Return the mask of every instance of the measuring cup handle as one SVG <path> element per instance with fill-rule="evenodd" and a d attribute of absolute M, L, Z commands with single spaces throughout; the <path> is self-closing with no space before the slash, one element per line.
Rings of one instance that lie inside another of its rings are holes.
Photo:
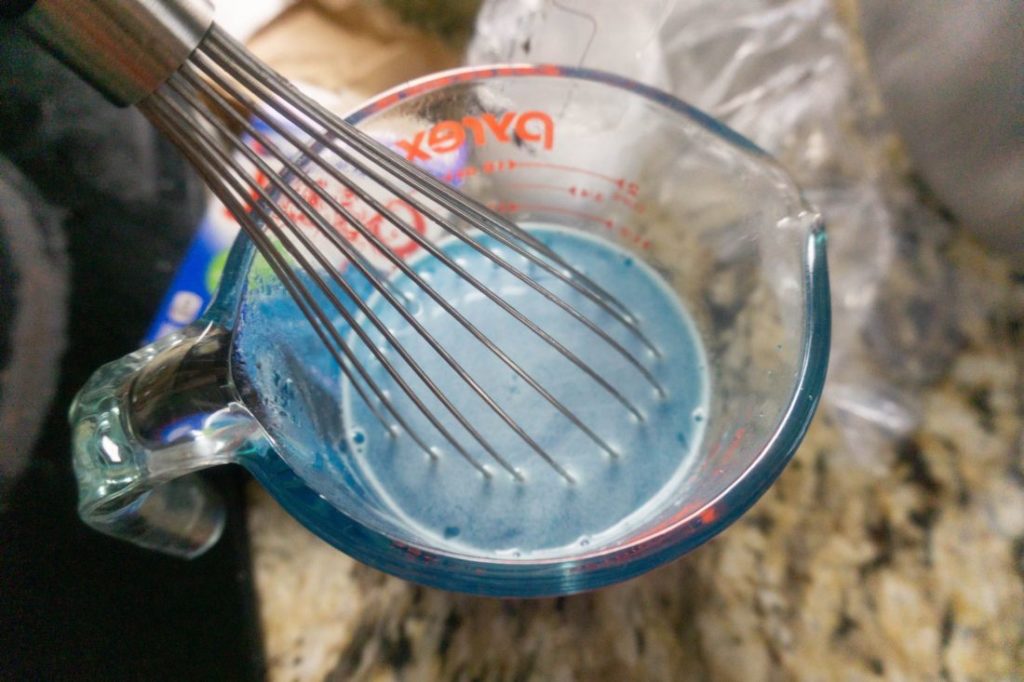
<path fill-rule="evenodd" d="M 229 377 L 230 331 L 213 324 L 190 326 L 97 370 L 78 394 L 70 410 L 73 439 L 74 466 L 79 488 L 79 515 L 89 525 L 106 534 L 173 555 L 190 558 L 205 552 L 219 538 L 225 519 L 223 503 L 217 492 L 194 472 L 234 461 L 240 449 L 262 437 L 263 431 L 254 418 L 238 403 Z"/>

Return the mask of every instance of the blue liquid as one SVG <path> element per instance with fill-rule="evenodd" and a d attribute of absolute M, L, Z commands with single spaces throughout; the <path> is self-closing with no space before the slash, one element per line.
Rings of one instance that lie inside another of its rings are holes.
<path fill-rule="evenodd" d="M 539 559 L 594 549 L 611 543 L 639 527 L 679 496 L 679 487 L 702 437 L 708 396 L 706 361 L 693 324 L 674 294 L 648 265 L 606 241 L 577 232 L 529 225 L 531 232 L 625 304 L 659 354 L 652 352 L 630 329 L 576 291 L 494 242 L 480 241 L 591 319 L 653 373 L 663 394 L 616 350 L 562 310 L 461 242 L 445 242 L 444 252 L 596 370 L 643 416 L 639 419 L 584 372 L 433 257 L 425 257 L 410 263 L 418 274 L 615 451 L 615 457 L 577 427 L 400 273 L 391 280 L 397 296 L 406 295 L 406 308 L 530 437 L 566 471 L 572 482 L 550 465 L 477 395 L 379 294 L 370 295 L 370 306 L 438 388 L 523 480 L 503 469 L 469 431 L 456 420 L 376 329 L 360 318 L 375 344 L 469 455 L 487 469 L 489 477 L 479 473 L 422 415 L 379 361 L 349 332 L 356 355 L 413 431 L 430 446 L 433 457 L 400 428 L 391 434 L 344 379 L 341 388 L 347 475 L 425 543 L 452 552 L 507 559 Z M 386 408 L 374 397 L 374 406 L 393 424 Z"/>

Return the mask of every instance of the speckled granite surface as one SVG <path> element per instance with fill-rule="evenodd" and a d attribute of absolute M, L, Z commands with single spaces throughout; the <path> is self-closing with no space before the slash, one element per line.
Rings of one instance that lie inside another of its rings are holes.
<path fill-rule="evenodd" d="M 488 600 L 417 587 L 358 564 L 306 532 L 254 484 L 250 488 L 249 522 L 270 680 L 416 681 L 649 680 L 1024 680 L 1024 275 L 964 237 L 935 236 L 944 223 L 914 209 L 894 220 L 903 231 L 874 324 L 864 326 L 864 342 L 884 371 L 863 381 L 874 386 L 912 382 L 910 409 L 919 426 L 896 440 L 857 421 L 836 422 L 837 410 L 821 409 L 801 448 L 778 482 L 744 518 L 704 547 L 674 563 L 632 581 L 591 594 L 530 602 Z M 880 234 L 862 229 L 872 221 L 832 213 L 833 234 L 870 242 Z M 892 207 L 909 207 L 902 160 L 894 160 L 895 172 L 882 181 Z M 837 0 L 840 16 L 855 16 L 854 0 Z M 888 158 L 888 144 L 875 138 L 869 151 Z"/>
<path fill-rule="evenodd" d="M 793 462 L 772 489 L 743 519 L 703 548 L 651 574 L 596 593 L 553 600 L 501 601 L 454 595 L 405 583 L 355 563 L 305 532 L 254 485 L 250 516 L 256 577 L 271 680 L 774 680 L 797 679 L 1024 680 L 1024 315 L 1024 276 L 964 238 L 955 238 L 942 254 L 954 265 L 957 351 L 944 377 L 922 394 L 922 425 L 913 435 L 878 452 L 879 466 L 867 467 L 847 455 L 848 446 L 827 413 L 821 411 Z"/>

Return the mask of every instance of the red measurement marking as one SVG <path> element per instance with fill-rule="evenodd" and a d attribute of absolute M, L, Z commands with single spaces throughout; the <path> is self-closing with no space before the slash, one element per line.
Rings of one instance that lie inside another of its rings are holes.
<path fill-rule="evenodd" d="M 746 427 L 741 427 L 736 431 L 732 440 L 728 448 L 722 455 L 720 463 L 723 466 L 727 465 L 738 450 L 741 443 L 745 435 L 746 431 Z"/>
<path fill-rule="evenodd" d="M 704 526 L 712 523 L 720 517 L 721 513 L 718 505 L 707 506 L 694 517 L 694 512 L 698 511 L 702 505 L 698 503 L 688 503 L 671 516 L 635 538 L 633 542 L 642 543 L 656 537 L 685 523 L 692 525 L 699 525 Z"/>
<path fill-rule="evenodd" d="M 561 213 L 571 215 L 600 223 L 610 230 L 614 228 L 614 222 L 597 215 L 576 210 L 553 206 L 534 204 L 512 204 L 518 208 Z"/>
<path fill-rule="evenodd" d="M 589 199 L 596 202 L 602 202 L 604 199 L 604 193 L 602 192 L 580 187 L 574 185 L 568 188 L 569 193 L 574 196 L 579 196 L 580 198 Z"/>
<path fill-rule="evenodd" d="M 718 504 L 704 508 L 695 518 L 691 515 L 701 507 L 700 503 L 688 503 L 682 507 L 670 517 L 639 536 L 634 540 L 639 542 L 652 538 L 685 522 L 707 525 L 716 521 L 722 515 Z M 698 473 L 699 476 L 707 470 L 709 461 L 717 464 L 716 473 L 721 473 L 723 469 L 737 452 L 746 434 L 746 427 L 740 427 L 734 432 L 727 448 L 721 455 L 721 459 L 715 459 L 724 437 L 716 442 Z"/>
<path fill-rule="evenodd" d="M 371 104 L 371 111 L 378 112 L 395 104 L 402 98 L 402 94 L 396 92 L 382 97 Z"/>
<path fill-rule="evenodd" d="M 536 161 L 519 161 L 518 166 L 525 167 L 546 168 L 579 173 L 596 177 L 609 182 L 613 184 L 633 197 L 638 196 L 639 192 L 639 185 L 635 182 L 619 177 L 612 176 L 587 169 L 579 167 Z"/>
<path fill-rule="evenodd" d="M 538 211 L 552 212 L 575 216 L 602 224 L 609 232 L 616 232 L 616 226 L 614 222 L 601 216 L 590 213 L 555 206 L 535 204 L 526 204 L 509 202 L 488 203 L 488 207 L 498 212 L 505 213 L 511 213 L 526 209 Z M 640 236 L 635 234 L 633 230 L 625 226 L 619 226 L 617 232 L 619 236 L 630 241 L 634 244 L 639 245 L 642 250 L 650 247 L 650 241 L 646 239 L 641 240 Z"/>
<path fill-rule="evenodd" d="M 713 523 L 722 515 L 721 505 L 712 505 L 701 508 L 701 504 L 692 502 L 685 505 L 671 517 L 659 523 L 631 541 L 633 545 L 622 550 L 586 563 L 572 569 L 573 572 L 585 572 L 628 561 L 641 554 L 649 552 L 666 543 L 668 539 L 664 537 L 665 531 L 678 527 L 684 522 L 693 526 L 701 526 Z M 694 512 L 698 512 L 694 517 Z"/>
<path fill-rule="evenodd" d="M 625 182 L 622 178 L 618 178 L 593 171 L 584 168 L 538 161 L 521 161 L 516 164 L 522 167 L 546 168 L 581 173 L 602 179 L 617 185 L 621 182 Z"/>
<path fill-rule="evenodd" d="M 375 213 L 365 224 L 367 228 L 396 254 L 400 258 L 405 259 L 421 247 L 418 243 L 400 230 L 389 220 L 385 222 L 383 214 Z M 426 235 L 426 222 L 424 216 L 412 206 L 405 201 L 396 197 L 390 200 L 385 207 L 388 211 L 393 213 L 401 220 L 401 213 L 405 213 L 407 218 L 404 222 L 411 225 L 415 231 L 421 235 Z"/>
<path fill-rule="evenodd" d="M 484 174 L 490 174 L 496 172 L 500 172 L 515 169 L 519 164 L 513 160 L 499 161 L 487 160 L 480 166 Z"/>
<path fill-rule="evenodd" d="M 618 192 L 612 195 L 612 199 L 621 203 L 637 213 L 642 214 L 645 210 L 645 206 L 638 202 L 632 200 L 628 197 Z"/>
<path fill-rule="evenodd" d="M 568 189 L 563 186 L 541 183 L 509 183 L 502 185 L 506 188 L 513 189 L 525 189 L 530 190 L 534 189 L 539 190 L 548 190 L 560 192 L 564 192 Z"/>

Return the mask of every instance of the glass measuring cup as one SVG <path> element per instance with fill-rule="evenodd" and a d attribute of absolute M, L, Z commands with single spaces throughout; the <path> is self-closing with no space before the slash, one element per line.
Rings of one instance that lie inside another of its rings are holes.
<path fill-rule="evenodd" d="M 300 521 L 330 543 L 361 561 L 409 580 L 453 590 L 505 596 L 555 595 L 591 589 L 639 574 L 694 548 L 734 521 L 767 489 L 796 449 L 816 407 L 828 360 L 829 304 L 823 227 L 784 171 L 750 142 L 671 96 L 622 78 L 582 69 L 544 66 L 468 68 L 432 76 L 379 96 L 349 118 L 364 130 L 472 196 L 523 224 L 540 224 L 599 239 L 650 267 L 686 308 L 705 359 L 707 401 L 691 415 L 688 467 L 652 495 L 643 516 L 616 533 L 526 556 L 472 549 L 442 534 L 430 534 L 394 510 L 344 454 L 356 446 L 343 408 L 341 371 L 299 318 L 265 311 L 273 291 L 266 268 L 248 240 L 240 236 L 227 260 L 219 293 L 200 321 L 97 371 L 78 396 L 71 412 L 82 519 L 101 531 L 168 553 L 194 557 L 215 541 L 223 522 L 220 504 L 195 471 L 226 463 L 242 464 Z M 414 243 L 387 231 L 371 213 L 362 216 L 409 263 L 420 256 Z M 436 236 L 423 218 L 396 199 L 414 227 L 430 238 Z"/>

